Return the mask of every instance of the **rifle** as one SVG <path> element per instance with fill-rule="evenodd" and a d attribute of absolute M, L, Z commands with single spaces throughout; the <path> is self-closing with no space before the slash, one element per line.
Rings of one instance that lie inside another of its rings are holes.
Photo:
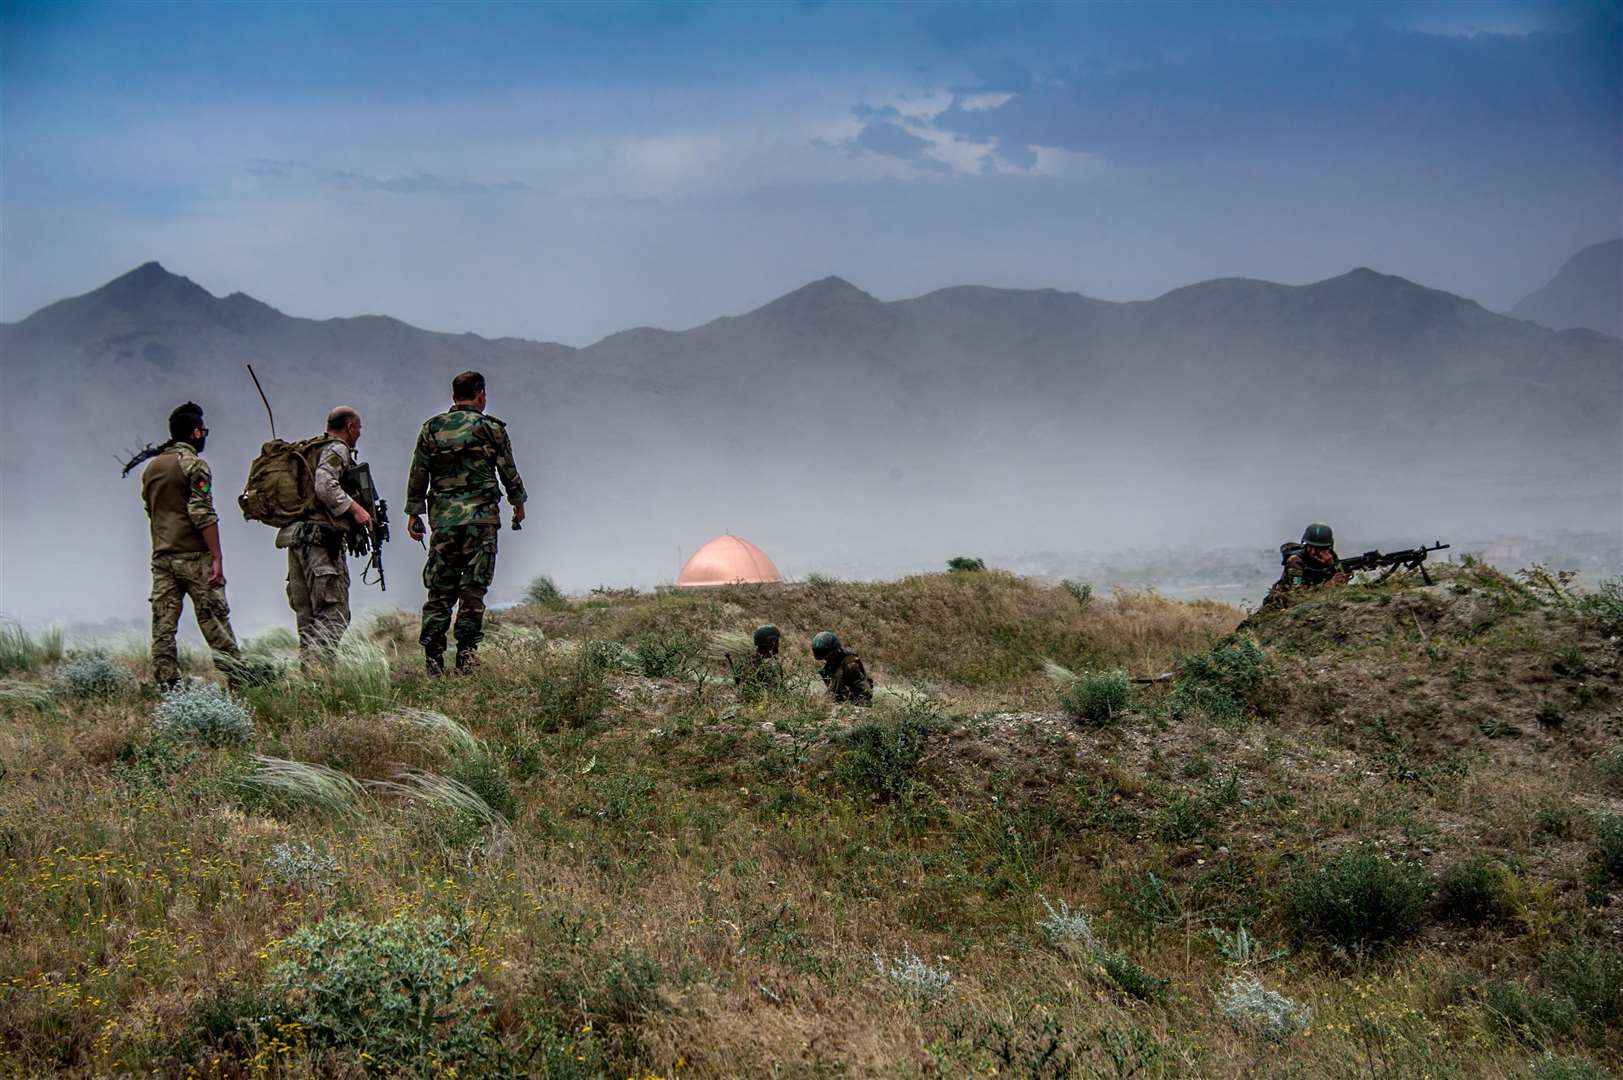
<path fill-rule="evenodd" d="M 348 531 L 346 539 L 350 553 L 357 556 L 371 554 L 362 571 L 361 578 L 363 584 L 373 584 L 367 578 L 368 573 L 375 569 L 380 590 L 387 591 L 381 546 L 390 540 L 387 501 L 380 498 L 372 478 L 369 464 L 357 462 L 342 476 L 341 485 L 347 493 L 367 510 L 371 518 L 370 528 L 362 529 L 352 526 Z"/>
<path fill-rule="evenodd" d="M 1430 546 L 1424 546 L 1387 553 L 1374 550 L 1340 560 L 1341 568 L 1350 575 L 1361 570 L 1383 569 L 1376 581 L 1384 580 L 1399 569 L 1419 570 L 1426 586 L 1433 583 L 1424 565 L 1429 552 L 1448 549 L 1450 545 L 1439 542 Z"/>

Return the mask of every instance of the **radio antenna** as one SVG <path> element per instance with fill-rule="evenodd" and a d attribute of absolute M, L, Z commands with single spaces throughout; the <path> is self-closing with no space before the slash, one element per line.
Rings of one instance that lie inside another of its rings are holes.
<path fill-rule="evenodd" d="M 252 379 L 266 410 L 270 425 L 272 440 L 277 439 L 274 422 L 274 416 L 269 401 L 251 364 L 244 364 Z"/>

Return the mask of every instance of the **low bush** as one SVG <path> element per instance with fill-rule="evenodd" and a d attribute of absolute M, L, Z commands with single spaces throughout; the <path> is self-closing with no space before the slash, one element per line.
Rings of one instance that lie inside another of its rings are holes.
<path fill-rule="evenodd" d="M 1590 876 L 1599 887 L 1606 887 L 1623 882 L 1623 814 L 1606 814 L 1596 817 L 1593 828 L 1594 835 L 1590 855 Z"/>
<path fill-rule="evenodd" d="M 558 588 L 552 578 L 547 575 L 539 575 L 530 582 L 523 595 L 525 602 L 543 607 L 550 610 L 562 610 L 568 608 L 568 600 Z"/>
<path fill-rule="evenodd" d="M 1094 588 L 1092 584 L 1081 582 L 1071 579 L 1061 580 L 1060 587 L 1070 594 L 1083 608 L 1090 605 L 1094 598 Z"/>
<path fill-rule="evenodd" d="M 1614 795 L 1623 795 L 1623 746 L 1614 746 L 1590 758 L 1589 769 L 1605 790 Z"/>
<path fill-rule="evenodd" d="M 137 681 L 130 671 L 106 653 L 98 650 L 73 655 L 57 669 L 54 682 L 56 691 L 65 696 L 79 698 L 105 697 L 134 687 Z"/>
<path fill-rule="evenodd" d="M 388 1074 L 443 1075 L 452 1069 L 472 1075 L 492 1048 L 489 995 L 477 982 L 477 967 L 468 955 L 472 935 L 466 924 L 437 917 L 418 919 L 404 915 L 376 924 L 345 916 L 332 916 L 296 931 L 278 945 L 267 986 L 284 1018 L 301 1024 L 310 1042 L 353 1052 L 357 1066 L 368 1072 Z"/>
<path fill-rule="evenodd" d="M 1285 919 L 1299 939 L 1312 939 L 1355 952 L 1407 938 L 1420 928 L 1430 889 L 1421 870 L 1364 850 L 1346 849 L 1315 870 L 1297 875 L 1286 888 Z"/>
<path fill-rule="evenodd" d="M 1445 918 L 1472 926 L 1512 917 L 1515 913 L 1513 890 L 1515 873 L 1502 863 L 1486 857 L 1477 857 L 1454 864 L 1444 871 L 1438 886 L 1437 901 L 1439 912 Z"/>
<path fill-rule="evenodd" d="M 1114 986 L 1136 999 L 1144 1001 L 1157 1001 L 1163 996 L 1169 980 L 1151 974 L 1128 955 L 1110 949 L 1100 948 L 1093 953 L 1093 958 Z"/>
<path fill-rule="evenodd" d="M 904 714 L 896 717 L 882 717 L 856 724 L 838 737 L 838 741 L 843 750 L 836 767 L 838 775 L 849 785 L 869 792 L 883 800 L 892 801 L 904 798 L 911 791 L 917 770 L 928 742 L 935 729 L 935 724 L 916 715 Z"/>
<path fill-rule="evenodd" d="M 1608 1073 L 1590 1060 L 1580 1057 L 1557 1057 L 1546 1053 L 1532 1062 L 1531 1075 L 1533 1080 L 1606 1080 Z"/>
<path fill-rule="evenodd" d="M 622 650 L 612 643 L 588 641 L 565 653 L 550 655 L 546 662 L 533 669 L 529 676 L 529 687 L 540 715 L 542 731 L 584 728 L 598 719 L 614 697 L 608 682 L 609 672 L 621 666 Z"/>
<path fill-rule="evenodd" d="M 1617 1031 L 1623 1020 L 1623 953 L 1616 948 L 1573 940 L 1551 950 L 1541 970 L 1541 979 L 1548 992 L 1570 1002 L 1576 1024 L 1585 1029 L 1591 1037 L 1600 1038 Z"/>
<path fill-rule="evenodd" d="M 1594 591 L 1584 596 L 1579 603 L 1579 609 L 1583 617 L 1603 633 L 1612 634 L 1623 634 L 1623 576 L 1600 581 Z"/>
<path fill-rule="evenodd" d="M 1250 975 L 1234 975 L 1219 995 L 1219 1004 L 1226 1018 L 1238 1029 L 1259 1035 L 1271 1041 L 1281 1041 L 1305 1029 L 1311 1020 L 1312 1011 L 1277 992 L 1266 990 L 1257 978 Z"/>
<path fill-rule="evenodd" d="M 985 561 L 981 558 L 965 556 L 956 556 L 947 561 L 948 572 L 974 572 L 983 571 L 987 568 Z"/>
<path fill-rule="evenodd" d="M 1263 649 L 1249 638 L 1237 637 L 1216 646 L 1208 654 L 1184 657 L 1179 663 L 1176 682 L 1167 700 L 1168 712 L 1177 719 L 1199 714 L 1218 723 L 1239 721 L 1248 711 L 1267 713 L 1269 703 L 1269 666 Z"/>
<path fill-rule="evenodd" d="M 1126 710 L 1130 703 L 1130 684 L 1127 674 L 1121 671 L 1083 672 L 1059 691 L 1060 704 L 1067 714 L 1076 719 L 1097 725 L 1107 724 Z"/>
<path fill-rule="evenodd" d="M 945 967 L 932 965 L 915 955 L 910 949 L 904 948 L 902 955 L 890 960 L 879 952 L 872 953 L 872 962 L 878 975 L 903 995 L 925 1003 L 933 1003 L 946 996 L 951 990 L 953 977 Z"/>
<path fill-rule="evenodd" d="M 518 808 L 506 766 L 498 756 L 482 748 L 459 757 L 449 768 L 449 776 L 474 793 L 492 810 L 511 823 L 516 817 Z"/>
<path fill-rule="evenodd" d="M 275 844 L 264 860 L 265 866 L 275 881 L 284 886 L 301 885 L 324 890 L 338 881 L 338 862 L 328 851 L 318 849 L 307 841 L 296 843 L 282 841 Z"/>
<path fill-rule="evenodd" d="M 645 636 L 634 642 L 629 653 L 629 667 L 635 672 L 651 678 L 681 678 L 687 674 L 704 651 L 704 643 L 684 635 L 667 637 Z"/>
<path fill-rule="evenodd" d="M 165 694 L 152 711 L 153 731 L 161 737 L 173 739 L 190 739 L 216 746 L 246 743 L 252 733 L 252 720 L 248 708 L 226 690 L 212 684 L 186 682 Z"/>

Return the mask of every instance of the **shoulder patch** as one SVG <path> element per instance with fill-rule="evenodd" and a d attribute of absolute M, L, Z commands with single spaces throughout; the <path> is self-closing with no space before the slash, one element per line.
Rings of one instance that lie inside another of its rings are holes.
<path fill-rule="evenodd" d="M 199 492 L 206 495 L 211 493 L 211 482 L 209 476 L 205 474 L 200 474 L 194 478 L 193 487 Z"/>
<path fill-rule="evenodd" d="M 505 422 L 498 418 L 487 414 L 483 414 L 486 420 L 494 424 L 499 428 L 505 429 Z"/>

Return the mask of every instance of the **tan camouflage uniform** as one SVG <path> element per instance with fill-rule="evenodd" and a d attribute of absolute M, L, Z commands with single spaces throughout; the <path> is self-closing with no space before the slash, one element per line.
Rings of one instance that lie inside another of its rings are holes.
<path fill-rule="evenodd" d="M 161 686 L 176 683 L 180 676 L 176 635 L 185 597 L 191 598 L 198 625 L 214 656 L 215 666 L 233 682 L 239 675 L 240 652 L 229 619 L 229 608 L 223 586 L 209 586 L 212 559 L 201 531 L 219 521 L 212 502 L 212 481 L 209 467 L 189 443 L 178 442 L 153 458 L 142 472 L 142 497 L 149 519 L 152 551 L 151 654 L 155 679 Z"/>
<path fill-rule="evenodd" d="M 1337 586 L 1346 584 L 1347 578 L 1339 559 L 1332 550 L 1332 561 L 1327 565 L 1305 558 L 1302 544 L 1286 543 L 1281 546 L 1283 569 L 1280 577 L 1268 592 L 1258 610 L 1267 610 L 1283 605 L 1291 591 L 1328 585 Z"/>
<path fill-rule="evenodd" d="M 303 662 L 329 662 L 350 621 L 350 576 L 346 556 L 345 536 L 349 530 L 351 498 L 340 485 L 343 476 L 353 463 L 353 450 L 341 440 L 333 439 L 318 450 L 314 484 L 317 506 L 309 519 L 281 528 L 275 544 L 288 550 L 287 597 L 295 615 Z"/>
<path fill-rule="evenodd" d="M 859 705 L 868 705 L 872 703 L 873 685 L 859 656 L 849 652 L 842 652 L 827 661 L 820 670 L 821 677 L 837 702 L 846 702 Z"/>
<path fill-rule="evenodd" d="M 459 655 L 473 653 L 481 642 L 485 594 L 493 578 L 500 522 L 499 507 L 502 487 L 515 508 L 527 501 L 524 486 L 516 468 L 505 424 L 470 405 L 459 405 L 424 422 L 414 450 L 408 479 L 406 515 L 422 515 L 426 504 L 431 533 L 423 580 L 429 595 L 422 609 L 420 642 L 431 658 L 443 656 L 452 622 L 453 606 L 457 610 L 454 633 Z"/>

